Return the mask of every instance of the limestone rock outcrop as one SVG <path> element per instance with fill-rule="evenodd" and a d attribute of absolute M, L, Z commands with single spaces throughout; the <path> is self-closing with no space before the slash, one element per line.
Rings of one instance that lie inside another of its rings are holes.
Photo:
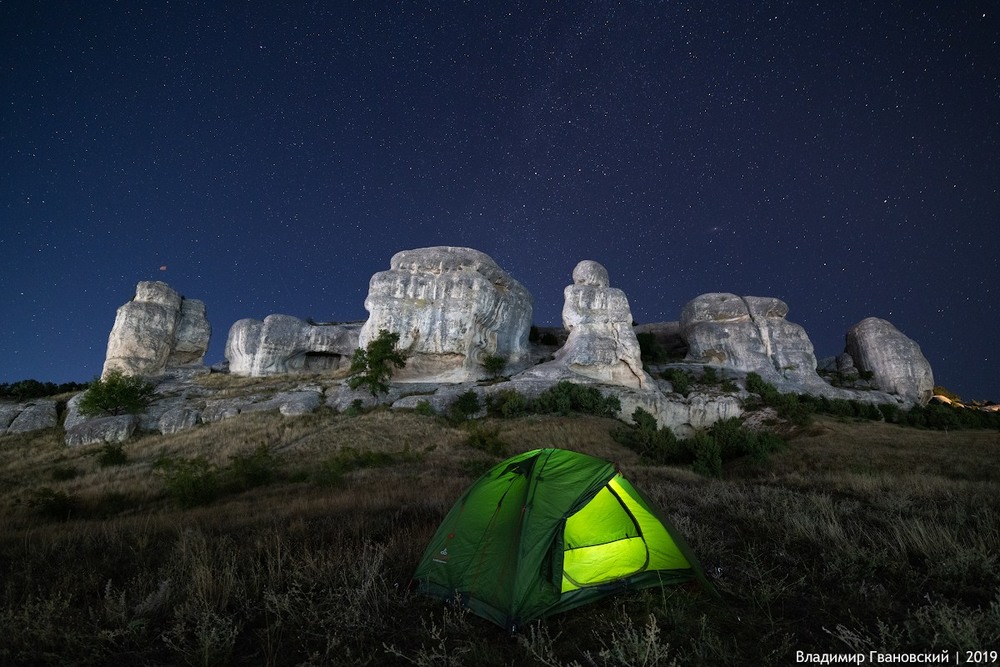
<path fill-rule="evenodd" d="M 820 387 L 825 384 L 816 372 L 817 362 L 812 344 L 803 327 L 785 320 L 789 307 L 781 300 L 771 297 L 742 297 L 727 293 L 708 293 L 697 297 L 684 306 L 680 322 L 682 335 L 689 345 L 688 359 L 696 362 L 729 367 L 748 372 L 756 372 L 769 381 L 789 381 L 800 385 Z"/>
<path fill-rule="evenodd" d="M 932 396 L 934 383 L 930 364 L 923 355 L 918 344 L 898 330 L 894 325 L 884 319 L 870 317 L 854 325 L 848 332 L 846 338 L 846 350 L 861 371 L 871 372 L 876 386 L 883 391 L 899 395 L 908 400 L 926 404 Z"/>
<path fill-rule="evenodd" d="M 408 353 L 407 366 L 394 374 L 394 380 L 408 381 L 433 379 L 440 382 L 461 382 L 487 376 L 482 365 L 486 356 L 494 355 L 506 358 L 509 368 L 527 357 L 533 300 L 529 292 L 485 254 L 470 248 L 442 246 L 401 251 L 392 257 L 389 270 L 377 273 L 371 278 L 365 307 L 371 314 L 360 332 L 359 346 L 364 347 L 384 329 L 400 336 L 399 347 Z"/>
<path fill-rule="evenodd" d="M 603 383 L 639 389 L 651 389 L 654 385 L 651 377 L 643 371 L 639 344 L 632 326 L 632 316 L 627 298 L 622 290 L 611 287 L 607 270 L 599 262 L 585 260 L 578 263 L 573 272 L 574 283 L 564 289 L 563 325 L 569 333 L 565 345 L 554 353 L 554 360 L 530 370 L 530 376 L 558 378 L 565 371 Z"/>
<path fill-rule="evenodd" d="M 64 441 L 67 446 L 76 447 L 99 443 L 119 443 L 126 442 L 136 431 L 139 425 L 140 418 L 135 415 L 119 415 L 89 419 L 66 430 Z"/>
<path fill-rule="evenodd" d="M 350 365 L 351 356 L 358 346 L 359 324 L 325 325 L 314 325 L 293 316 L 276 314 L 267 316 L 264 320 L 244 319 L 235 322 L 230 329 L 224 353 L 229 363 L 229 372 L 236 375 L 255 377 L 288 373 L 314 373 L 334 370 Z"/>
<path fill-rule="evenodd" d="M 45 428 L 50 428 L 57 425 L 57 411 L 56 400 L 39 399 L 17 406 L 18 410 L 8 423 L 4 424 L 6 417 L 0 417 L 0 426 L 5 426 L 5 429 L 0 428 L 0 434 L 24 433 Z M 0 414 L 7 415 L 8 410 L 1 410 Z"/>
<path fill-rule="evenodd" d="M 205 306 L 201 301 L 185 299 L 165 283 L 157 281 L 144 281 L 137 284 L 135 297 L 118 309 L 115 322 L 110 334 L 102 374 L 102 379 L 115 369 L 127 375 L 155 376 L 171 366 L 201 364 L 209 343 L 211 328 L 205 316 Z"/>

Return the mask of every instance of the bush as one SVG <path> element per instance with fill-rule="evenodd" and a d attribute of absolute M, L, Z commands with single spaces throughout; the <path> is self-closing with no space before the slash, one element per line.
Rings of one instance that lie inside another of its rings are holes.
<path fill-rule="evenodd" d="M 161 476 L 168 492 L 182 507 L 187 508 L 210 503 L 217 498 L 221 490 L 220 475 L 216 467 L 202 457 L 194 458 L 162 459 L 153 466 Z"/>
<path fill-rule="evenodd" d="M 483 365 L 486 371 L 494 378 L 501 375 L 507 364 L 507 359 L 498 355 L 488 355 L 483 360 Z"/>
<path fill-rule="evenodd" d="M 512 389 L 504 389 L 497 393 L 486 397 L 486 403 L 488 414 L 495 417 L 511 418 L 522 416 L 528 413 L 530 408 L 529 402 L 525 396 L 517 391 Z"/>
<path fill-rule="evenodd" d="M 105 379 L 95 379 L 84 394 L 78 406 L 79 414 L 87 416 L 134 414 L 142 412 L 150 403 L 154 394 L 154 385 L 137 376 L 127 376 L 119 371 L 111 371 Z"/>
<path fill-rule="evenodd" d="M 344 410 L 344 414 L 351 417 L 355 417 L 358 416 L 364 412 L 364 403 L 362 399 L 354 399 L 348 407 Z"/>
<path fill-rule="evenodd" d="M 704 476 L 715 477 L 720 477 L 722 470 L 722 458 L 720 445 L 713 437 L 703 432 L 699 432 L 691 439 L 689 447 L 694 453 L 693 471 Z"/>
<path fill-rule="evenodd" d="M 663 378 L 670 382 L 674 392 L 679 394 L 684 397 L 688 396 L 690 392 L 690 387 L 691 379 L 689 375 L 680 369 L 669 369 L 660 374 Z"/>
<path fill-rule="evenodd" d="M 79 507 L 80 503 L 78 496 L 53 489 L 49 487 L 42 487 L 30 493 L 26 504 L 37 511 L 42 517 L 60 521 L 67 521 Z"/>
<path fill-rule="evenodd" d="M 458 396 L 449 408 L 449 418 L 456 423 L 464 421 L 479 412 L 481 406 L 477 393 L 471 389 Z"/>
<path fill-rule="evenodd" d="M 414 409 L 415 413 L 425 416 L 435 416 L 436 414 L 435 410 L 427 400 L 422 400 L 417 403 Z"/>
<path fill-rule="evenodd" d="M 720 388 L 722 392 L 729 393 L 738 393 L 738 387 L 734 381 L 730 378 L 726 378 L 721 381 Z"/>
<path fill-rule="evenodd" d="M 98 464 L 102 467 L 107 467 L 123 465 L 129 460 L 123 449 L 123 445 L 119 443 L 105 443 L 100 451 L 98 455 Z"/>
<path fill-rule="evenodd" d="M 532 404 L 532 411 L 543 414 L 556 413 L 566 415 L 573 413 L 588 414 L 605 417 L 616 417 L 621 410 L 621 404 L 617 396 L 610 395 L 605 396 L 595 387 L 579 385 L 566 381 L 561 381 L 555 385 L 539 395 Z"/>
<path fill-rule="evenodd" d="M 659 428 L 653 415 L 641 408 L 636 408 L 632 415 L 633 427 L 622 426 L 614 430 L 611 435 L 618 442 L 637 452 L 648 462 L 668 464 L 681 463 L 689 463 L 691 459 L 686 450 L 680 444 L 673 433 L 669 428 Z"/>
<path fill-rule="evenodd" d="M 700 380 L 703 385 L 710 386 L 714 386 L 719 384 L 719 376 L 716 368 L 711 366 L 703 366 L 703 372 Z"/>
<path fill-rule="evenodd" d="M 389 388 L 388 382 L 393 373 L 393 368 L 404 368 L 406 361 L 406 355 L 397 348 L 400 337 L 398 333 L 381 329 L 377 337 L 369 342 L 365 349 L 357 348 L 353 355 L 350 370 L 352 374 L 348 381 L 348 385 L 353 389 L 365 386 L 375 398 L 381 393 L 387 393 Z"/>
<path fill-rule="evenodd" d="M 230 464 L 226 470 L 229 484 L 235 490 L 242 491 L 269 483 L 276 478 L 279 461 L 267 444 L 261 444 L 252 453 L 244 454 L 235 454 L 230 457 Z"/>
<path fill-rule="evenodd" d="M 500 458 L 508 456 L 508 445 L 499 437 L 499 430 L 495 428 L 489 428 L 476 424 L 470 429 L 466 444 L 471 447 L 496 457 Z"/>

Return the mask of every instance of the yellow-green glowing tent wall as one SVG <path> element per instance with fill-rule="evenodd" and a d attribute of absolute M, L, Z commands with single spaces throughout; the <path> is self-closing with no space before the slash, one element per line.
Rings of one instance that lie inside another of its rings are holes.
<path fill-rule="evenodd" d="M 533 619 L 564 611 L 624 589 L 681 583 L 696 578 L 704 583 L 700 568 L 687 546 L 648 500 L 607 461 L 567 450 L 541 449 L 519 454 L 495 466 L 472 485 L 449 512 L 429 544 L 413 577 L 419 590 L 446 599 L 458 598 L 473 612 L 511 630 Z"/>

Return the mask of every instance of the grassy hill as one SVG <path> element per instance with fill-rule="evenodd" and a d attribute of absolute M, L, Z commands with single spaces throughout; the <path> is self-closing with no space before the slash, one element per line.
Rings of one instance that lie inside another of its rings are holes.
<path fill-rule="evenodd" d="M 147 435 L 122 447 L 65 448 L 58 429 L 0 438 L 0 664 L 383 665 L 795 664 L 796 653 L 932 652 L 1000 648 L 1000 434 L 996 431 L 926 431 L 879 423 L 816 418 L 765 463 L 732 462 L 719 480 L 700 477 L 684 467 L 647 465 L 609 436 L 618 422 L 592 417 L 534 416 L 453 426 L 440 417 L 382 410 L 352 416 L 322 412 L 296 418 L 254 413 L 171 436 Z M 569 448 L 618 461 L 628 477 L 657 503 L 685 535 L 723 598 L 719 601 L 694 586 L 620 595 L 541 622 L 513 637 L 484 620 L 407 591 L 410 574 L 438 523 L 466 486 L 503 455 L 544 446 Z"/>

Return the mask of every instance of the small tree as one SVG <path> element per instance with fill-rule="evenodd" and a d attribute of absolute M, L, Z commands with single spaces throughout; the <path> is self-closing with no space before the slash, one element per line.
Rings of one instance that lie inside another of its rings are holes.
<path fill-rule="evenodd" d="M 497 355 L 488 355 L 483 360 L 483 365 L 486 371 L 494 378 L 500 376 L 506 367 L 508 361 L 503 356 Z"/>
<path fill-rule="evenodd" d="M 388 393 L 389 386 L 388 382 L 393 372 L 393 367 L 401 368 L 405 366 L 406 354 L 396 347 L 400 338 L 399 334 L 382 329 L 376 338 L 370 341 L 365 349 L 359 348 L 354 352 L 350 369 L 352 376 L 347 382 L 353 390 L 363 386 L 369 390 L 373 397 L 377 397 L 379 393 Z"/>
<path fill-rule="evenodd" d="M 142 412 L 151 402 L 154 392 L 154 385 L 138 376 L 128 376 L 115 369 L 103 379 L 96 379 L 92 382 L 78 405 L 79 413 L 85 416 L 97 416 L 131 414 Z"/>

